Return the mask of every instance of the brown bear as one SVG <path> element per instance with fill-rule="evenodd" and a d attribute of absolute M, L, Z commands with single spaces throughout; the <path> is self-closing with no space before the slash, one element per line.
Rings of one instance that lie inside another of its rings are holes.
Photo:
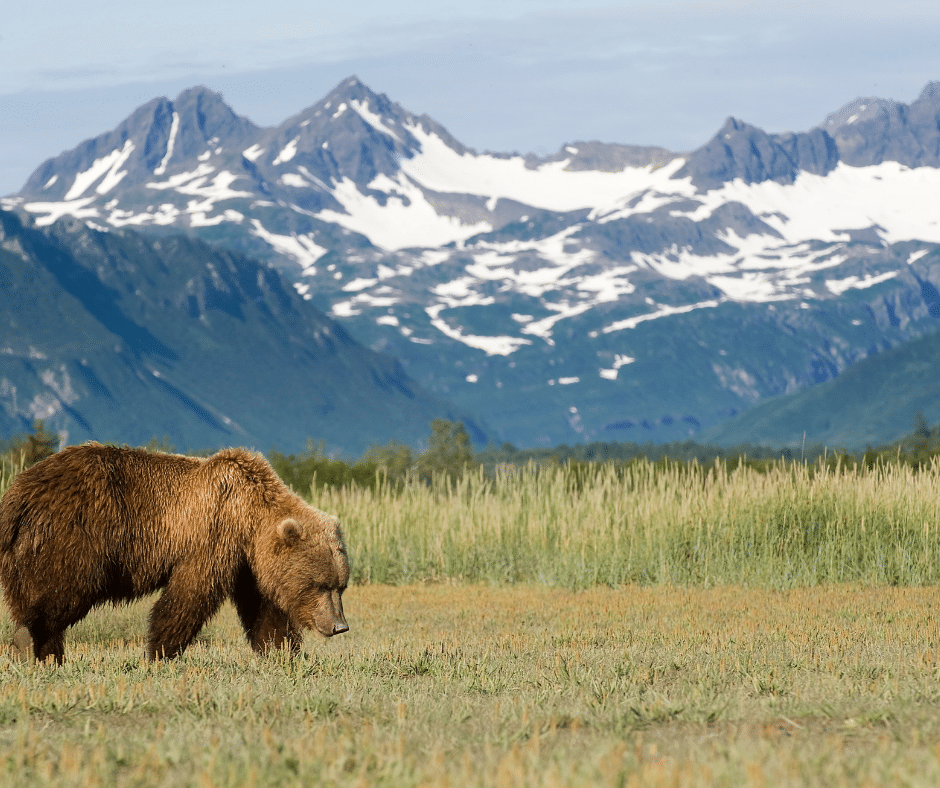
<path fill-rule="evenodd" d="M 301 648 L 303 628 L 311 628 L 328 637 L 348 631 L 341 600 L 349 579 L 348 559 L 338 520 L 306 504 L 286 487 L 263 457 L 243 449 L 225 449 L 206 459 L 90 443 L 64 449 L 18 475 L 0 502 L 0 582 L 15 626 L 14 649 L 31 652 L 36 659 L 63 661 L 63 632 L 102 602 L 126 602 L 164 588 L 150 615 L 148 654 L 151 659 L 180 655 L 226 598 L 232 599 L 251 646 L 260 653 L 272 647 Z"/>

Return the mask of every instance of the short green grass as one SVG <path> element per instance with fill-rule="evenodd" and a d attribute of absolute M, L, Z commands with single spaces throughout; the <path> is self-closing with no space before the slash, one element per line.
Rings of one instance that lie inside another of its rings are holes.
<path fill-rule="evenodd" d="M 330 641 L 310 637 L 302 656 L 256 657 L 244 642 L 232 609 L 225 608 L 182 659 L 156 663 L 142 661 L 147 604 L 97 611 L 69 632 L 64 666 L 18 664 L 0 655 L 0 784 L 7 786 L 306 786 L 310 785 L 483 786 L 937 785 L 940 780 L 940 634 L 936 616 L 940 595 L 936 589 L 833 586 L 778 591 L 726 586 L 712 589 L 632 586 L 570 591 L 535 586 L 434 585 L 352 587 L 347 594 L 351 632 Z M 10 622 L 1 621 L 0 637 L 9 640 Z"/>

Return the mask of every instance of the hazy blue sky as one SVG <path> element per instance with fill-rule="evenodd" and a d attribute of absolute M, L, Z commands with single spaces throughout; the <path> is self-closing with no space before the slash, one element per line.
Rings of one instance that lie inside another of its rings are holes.
<path fill-rule="evenodd" d="M 164 0 L 160 3 L 95 2 L 90 4 L 49 0 L 41 3 L 20 2 L 0 15 L 0 195 L 16 191 L 41 161 L 112 127 L 143 102 L 199 83 L 221 91 L 234 110 L 265 126 L 276 123 L 316 101 L 350 73 L 413 112 L 430 114 L 466 145 L 482 150 L 553 152 L 564 142 L 580 139 L 659 145 L 678 151 L 694 149 L 708 140 L 730 114 L 772 131 L 805 130 L 857 96 L 876 96 L 911 102 L 929 80 L 940 79 L 940 4 L 936 0 L 772 2 L 670 0 L 606 2 L 587 0 L 476 0 L 472 3 L 358 0 L 353 4 L 270 0 L 263 4 L 236 0 Z"/>

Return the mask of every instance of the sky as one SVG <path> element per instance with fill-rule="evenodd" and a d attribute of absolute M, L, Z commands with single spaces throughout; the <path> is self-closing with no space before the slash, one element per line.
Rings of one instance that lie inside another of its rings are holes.
<path fill-rule="evenodd" d="M 90 4 L 50 0 L 40 3 L 17 3 L 0 16 L 0 196 L 16 192 L 42 161 L 110 129 L 146 101 L 200 84 L 221 92 L 229 106 L 259 125 L 274 125 L 314 103 L 352 73 L 411 112 L 430 115 L 467 146 L 480 150 L 552 153 L 567 141 L 588 140 L 662 146 L 681 153 L 706 144 L 730 114 L 771 132 L 807 130 L 850 101 L 863 96 L 912 102 L 930 80 L 940 80 L 940 4 L 935 0 L 851 1 L 635 0 L 478 0 L 474 2 L 361 0 L 350 4 L 314 1 L 172 0 L 143 4 L 103 0 Z"/>

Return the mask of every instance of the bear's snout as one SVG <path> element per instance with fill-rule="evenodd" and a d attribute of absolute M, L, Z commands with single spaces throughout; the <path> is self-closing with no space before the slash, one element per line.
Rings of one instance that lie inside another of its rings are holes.
<path fill-rule="evenodd" d="M 315 623 L 315 629 L 322 635 L 328 638 L 340 634 L 344 633 L 349 631 L 349 627 L 344 617 L 324 621 L 321 617 Z"/>
<path fill-rule="evenodd" d="M 312 622 L 313 627 L 322 635 L 329 638 L 349 631 L 349 627 L 345 618 L 342 602 L 342 590 L 334 590 L 329 592 L 324 592 L 320 597 Z"/>

